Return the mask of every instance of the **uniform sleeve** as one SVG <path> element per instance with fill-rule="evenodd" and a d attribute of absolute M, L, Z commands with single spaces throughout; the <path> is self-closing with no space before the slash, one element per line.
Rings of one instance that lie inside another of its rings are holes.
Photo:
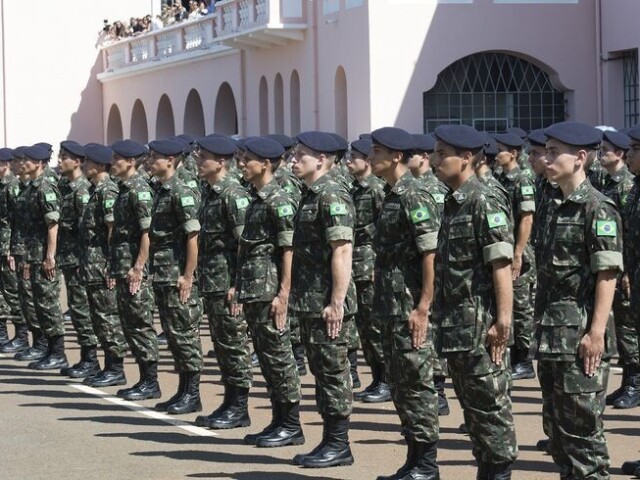
<path fill-rule="evenodd" d="M 276 228 L 277 238 L 277 245 L 280 247 L 290 247 L 293 245 L 294 223 L 295 208 L 291 200 L 283 195 L 275 195 L 268 204 L 268 208 L 269 214 Z"/>
<path fill-rule="evenodd" d="M 385 197 L 384 186 L 380 185 L 373 188 L 372 191 L 374 211 L 373 214 L 374 222 L 377 222 L 383 206 Z"/>
<path fill-rule="evenodd" d="M 623 259 L 622 226 L 620 217 L 614 206 L 606 202 L 602 202 L 594 212 L 592 224 L 587 233 L 587 246 L 590 259 L 590 268 L 593 273 L 609 270 L 623 271 Z"/>
<path fill-rule="evenodd" d="M 519 183 L 519 187 L 515 193 L 518 211 L 518 213 L 530 213 L 535 212 L 536 208 L 535 199 L 535 187 L 531 178 L 526 175 L 522 175 Z"/>
<path fill-rule="evenodd" d="M 323 225 L 327 242 L 344 241 L 353 242 L 355 222 L 355 210 L 353 202 L 350 196 L 345 192 L 328 192 L 323 196 L 320 208 L 321 221 Z"/>
<path fill-rule="evenodd" d="M 227 219 L 232 230 L 235 239 L 239 239 L 244 228 L 246 212 L 247 208 L 251 202 L 251 199 L 245 190 L 239 188 L 239 189 L 233 191 L 226 197 L 226 203 Z"/>
<path fill-rule="evenodd" d="M 130 193 L 130 197 L 135 215 L 141 230 L 148 230 L 151 224 L 153 200 L 153 195 L 151 190 L 145 183 L 144 188 L 131 189 Z"/>
<path fill-rule="evenodd" d="M 510 219 L 510 215 L 503 205 L 493 197 L 483 195 L 480 201 L 476 203 L 476 210 L 474 218 L 477 223 L 477 228 L 479 233 L 478 237 L 483 254 L 483 259 L 486 264 L 501 260 L 512 260 L 514 239 L 513 234 L 513 226 Z"/>
<path fill-rule="evenodd" d="M 84 186 L 79 188 L 74 194 L 74 207 L 76 215 L 76 218 L 80 219 L 82 216 L 85 208 L 89 201 L 90 197 L 89 190 Z"/>
<path fill-rule="evenodd" d="M 200 223 L 198 219 L 198 212 L 200 205 L 200 201 L 189 188 L 179 188 L 175 195 L 174 203 L 179 222 L 186 233 L 200 232 Z"/>
<path fill-rule="evenodd" d="M 409 222 L 410 230 L 419 251 L 423 253 L 436 250 L 437 245 L 438 233 L 440 226 L 440 217 L 437 205 L 431 195 L 424 189 L 417 189 L 404 195 L 403 206 Z"/>
<path fill-rule="evenodd" d="M 109 188 L 105 190 L 103 199 L 104 217 L 104 221 L 107 223 L 114 223 L 114 207 L 118 194 L 117 188 L 114 186 L 113 188 Z"/>
<path fill-rule="evenodd" d="M 57 188 L 49 182 L 43 180 L 42 184 L 43 188 L 40 189 L 38 193 L 38 200 L 40 204 L 40 210 L 44 215 L 44 217 L 47 227 L 58 223 L 60 219 L 61 197 Z"/>

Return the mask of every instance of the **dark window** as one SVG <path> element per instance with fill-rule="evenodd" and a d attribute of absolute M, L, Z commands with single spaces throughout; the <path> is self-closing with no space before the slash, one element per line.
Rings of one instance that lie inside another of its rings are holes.
<path fill-rule="evenodd" d="M 624 99 L 624 109 L 625 127 L 631 127 L 636 125 L 640 121 L 638 108 L 639 92 L 638 57 L 638 50 L 631 50 L 623 53 Z"/>

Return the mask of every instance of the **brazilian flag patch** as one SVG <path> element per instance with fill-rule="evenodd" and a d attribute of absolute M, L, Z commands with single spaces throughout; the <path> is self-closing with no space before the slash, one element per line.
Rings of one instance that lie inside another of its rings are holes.
<path fill-rule="evenodd" d="M 611 220 L 612 221 L 596 221 L 596 235 L 600 237 L 617 237 L 617 225 L 615 221 Z"/>
<path fill-rule="evenodd" d="M 113 207 L 115 200 L 113 199 L 106 199 L 104 202 L 104 207 L 108 209 Z"/>
<path fill-rule="evenodd" d="M 294 215 L 293 208 L 289 205 L 285 205 L 277 207 L 277 213 L 279 218 L 290 216 Z"/>
<path fill-rule="evenodd" d="M 347 207 L 345 204 L 339 203 L 334 203 L 330 205 L 330 215 L 333 216 L 337 216 L 346 215 L 347 213 Z"/>
<path fill-rule="evenodd" d="M 248 207 L 249 203 L 249 200 L 246 198 L 239 198 L 235 200 L 236 208 L 240 209 L 244 209 Z"/>
<path fill-rule="evenodd" d="M 416 224 L 427 220 L 431 217 L 430 216 L 428 209 L 424 207 L 420 207 L 422 208 L 415 209 L 410 211 L 410 215 L 411 217 L 412 223 Z"/>
<path fill-rule="evenodd" d="M 440 193 L 436 194 L 433 194 L 434 201 L 438 204 L 444 204 L 445 199 L 445 195 Z"/>
<path fill-rule="evenodd" d="M 83 204 L 87 204 L 89 202 L 90 196 L 89 194 L 85 194 L 81 196 L 81 201 Z"/>
<path fill-rule="evenodd" d="M 149 201 L 152 199 L 151 192 L 144 191 L 142 192 L 138 192 L 137 196 L 138 200 L 145 201 Z"/>
<path fill-rule="evenodd" d="M 193 197 L 189 196 L 184 196 L 186 197 L 181 197 L 181 206 L 184 207 L 193 206 L 195 205 L 195 201 Z"/>
<path fill-rule="evenodd" d="M 504 226 L 507 226 L 507 222 L 506 215 L 500 212 L 496 212 L 494 213 L 489 213 L 487 218 L 489 227 L 490 229 Z"/>
<path fill-rule="evenodd" d="M 192 189 L 195 188 L 197 188 L 198 185 L 196 181 L 194 180 L 192 180 L 187 183 L 187 186 Z"/>
<path fill-rule="evenodd" d="M 51 202 L 56 201 L 56 197 L 57 198 L 55 193 L 46 193 L 45 196 L 45 201 L 47 202 Z"/>
<path fill-rule="evenodd" d="M 521 191 L 522 195 L 527 196 L 533 195 L 534 193 L 534 188 L 531 186 L 523 186 L 522 188 L 521 186 Z"/>

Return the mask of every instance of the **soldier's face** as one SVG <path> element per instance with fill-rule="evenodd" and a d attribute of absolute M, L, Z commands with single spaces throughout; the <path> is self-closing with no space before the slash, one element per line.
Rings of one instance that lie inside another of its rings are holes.
<path fill-rule="evenodd" d="M 418 174 L 425 160 L 425 156 L 428 154 L 414 153 L 410 158 L 408 163 L 408 167 L 411 171 L 414 176 Z"/>
<path fill-rule="evenodd" d="M 35 161 L 31 159 L 26 158 L 21 161 L 20 175 L 21 174 L 22 175 L 29 176 L 35 173 L 39 167 L 38 162 Z"/>
<path fill-rule="evenodd" d="M 545 159 L 546 153 L 546 148 L 539 146 L 531 146 L 530 148 L 528 160 L 533 170 L 536 175 L 543 175 L 546 171 L 546 163 Z"/>
<path fill-rule="evenodd" d="M 347 159 L 347 163 L 346 165 L 348 170 L 352 175 L 357 176 L 366 173 L 370 166 L 362 153 L 355 151 L 351 151 Z"/>
<path fill-rule="evenodd" d="M 640 175 L 640 144 L 637 140 L 631 139 L 630 144 L 630 149 L 627 151 L 625 159 L 629 169 L 629 171 L 635 175 Z"/>
<path fill-rule="evenodd" d="M 252 182 L 263 175 L 265 169 L 270 167 L 268 160 L 260 159 L 250 152 L 246 152 L 238 161 L 238 167 L 241 171 L 245 180 L 249 182 Z"/>
<path fill-rule="evenodd" d="M 371 165 L 373 174 L 379 176 L 384 176 L 384 174 L 392 169 L 394 165 L 394 155 L 400 152 L 393 152 L 386 147 L 378 144 L 374 144 L 369 154 L 368 159 Z"/>
<path fill-rule="evenodd" d="M 617 149 L 614 145 L 607 141 L 603 141 L 600 147 L 599 152 L 601 164 L 605 167 L 617 164 L 618 162 L 622 161 L 622 157 L 624 154 L 621 150 Z"/>
<path fill-rule="evenodd" d="M 497 165 L 501 167 L 505 167 L 509 165 L 514 159 L 514 157 L 512 153 L 507 146 L 499 143 L 497 145 L 498 149 L 498 153 L 495 158 Z"/>
<path fill-rule="evenodd" d="M 114 153 L 111 164 L 111 171 L 113 175 L 119 178 L 123 176 L 128 170 L 133 163 L 133 160 L 128 160 L 121 156 Z"/>
<path fill-rule="evenodd" d="M 580 160 L 580 152 L 583 152 L 581 157 L 586 157 L 586 151 L 573 148 L 554 139 L 549 139 L 546 144 L 547 151 L 546 158 L 546 164 L 547 178 L 552 182 L 560 183 L 576 174 L 578 172 L 583 169 L 584 160 Z"/>
<path fill-rule="evenodd" d="M 448 185 L 456 184 L 458 179 L 462 172 L 463 168 L 463 160 L 457 153 L 453 147 L 439 140 L 436 143 L 434 159 L 432 161 L 437 177 L 443 182 Z"/>
<path fill-rule="evenodd" d="M 91 180 L 92 179 L 96 177 L 99 172 L 100 168 L 98 164 L 90 160 L 85 160 L 82 164 L 82 168 L 83 172 L 87 178 Z"/>
<path fill-rule="evenodd" d="M 65 152 L 61 152 L 59 156 L 59 164 L 60 174 L 64 175 L 73 171 L 79 166 L 79 162 L 76 158 L 72 158 L 69 154 Z"/>
<path fill-rule="evenodd" d="M 224 163 L 224 159 L 220 158 L 209 152 L 205 150 L 200 150 L 196 158 L 196 162 L 198 166 L 198 171 L 200 178 L 205 178 L 220 171 Z"/>
<path fill-rule="evenodd" d="M 313 175 L 322 168 L 324 155 L 315 153 L 313 152 L 303 145 L 297 145 L 294 150 L 292 160 L 292 172 L 299 178 L 304 179 Z"/>
<path fill-rule="evenodd" d="M 0 162 L 0 176 L 5 176 L 10 168 L 10 166 L 9 162 Z"/>
<path fill-rule="evenodd" d="M 149 170 L 150 174 L 158 177 L 163 178 L 172 167 L 172 159 L 168 158 L 161 154 L 153 151 L 149 157 Z"/>

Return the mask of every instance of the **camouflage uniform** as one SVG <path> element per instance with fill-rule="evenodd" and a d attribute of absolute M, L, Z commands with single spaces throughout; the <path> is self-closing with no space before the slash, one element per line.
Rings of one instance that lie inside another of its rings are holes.
<path fill-rule="evenodd" d="M 326 173 L 314 182 L 302 199 L 295 218 L 294 251 L 290 300 L 290 307 L 300 320 L 301 331 L 311 371 L 316 378 L 316 400 L 319 411 L 325 420 L 329 418 L 347 418 L 352 412 L 352 387 L 347 356 L 348 335 L 355 328 L 353 317 L 357 310 L 357 300 L 355 284 L 351 279 L 345 299 L 343 327 L 337 338 L 331 340 L 326 333 L 326 324 L 321 315 L 324 308 L 330 304 L 332 281 L 331 265 L 332 251 L 329 242 L 342 240 L 353 242 L 355 213 L 352 200 L 347 192 Z"/>
<path fill-rule="evenodd" d="M 223 384 L 246 388 L 252 385 L 252 373 L 246 321 L 242 313 L 236 316 L 230 314 L 227 293 L 235 284 L 238 247 L 238 239 L 243 230 L 246 210 L 250 202 L 250 198 L 246 191 L 232 175 L 226 175 L 222 180 L 205 188 L 205 192 L 199 216 L 201 225 L 199 240 L 198 280 L 205 311 L 208 317 L 210 329 Z"/>
<path fill-rule="evenodd" d="M 427 188 L 437 205 L 440 216 L 444 208 L 444 201 L 449 189 L 445 184 L 441 182 L 431 170 L 429 170 L 417 179 Z"/>
<path fill-rule="evenodd" d="M 12 271 L 9 267 L 6 257 L 11 254 L 11 249 L 12 225 L 14 220 L 15 210 L 15 202 L 20 190 L 20 182 L 11 172 L 0 180 L 0 302 L 0 320 L 11 320 L 17 328 L 18 327 L 25 324 L 21 309 L 20 297 L 18 290 L 18 280 L 16 270 Z"/>
<path fill-rule="evenodd" d="M 387 368 L 387 378 L 396 410 L 400 418 L 403 430 L 410 440 L 427 443 L 437 442 L 438 436 L 438 402 L 433 380 L 434 357 L 431 333 L 427 333 L 429 338 L 419 349 L 412 348 L 412 334 L 409 329 L 408 322 L 411 311 L 417 307 L 422 293 L 422 281 L 423 255 L 435 251 L 440 221 L 437 203 L 420 181 L 413 178 L 410 172 L 406 172 L 392 188 L 389 184 L 385 189 L 386 194 L 377 224 L 375 236 L 375 284 L 374 307 L 381 317 L 383 349 Z"/>
<path fill-rule="evenodd" d="M 479 464 L 511 464 L 517 456 L 517 448 L 511 401 L 507 390 L 510 376 L 504 362 L 500 365 L 493 364 L 486 346 L 487 333 L 496 318 L 494 289 L 491 262 L 513 258 L 513 238 L 508 211 L 493 191 L 484 186 L 476 177 L 472 177 L 446 197 L 435 261 L 435 282 L 432 321 L 436 328 L 436 348 L 440 354 L 446 356 L 455 391 L 463 407 L 464 417 L 473 445 L 473 454 Z"/>
<path fill-rule="evenodd" d="M 239 243 L 237 282 L 238 301 L 244 304 L 245 315 L 252 333 L 252 338 L 260 361 L 260 365 L 273 401 L 280 403 L 298 403 L 301 397 L 300 388 L 300 381 L 292 349 L 289 328 L 287 324 L 282 332 L 277 329 L 270 314 L 271 302 L 279 293 L 282 264 L 282 248 L 292 247 L 293 235 L 293 223 L 295 210 L 284 191 L 274 179 L 254 194 L 254 198 L 246 211 L 245 224 Z"/>
<path fill-rule="evenodd" d="M 82 244 L 82 254 L 80 264 L 80 277 L 86 286 L 92 324 L 104 352 L 118 358 L 124 358 L 126 351 L 126 343 L 121 322 L 118 313 L 116 290 L 106 288 L 107 258 L 109 246 L 108 224 L 114 222 L 113 208 L 118 192 L 117 187 L 112 180 L 108 178 L 89 188 L 90 198 L 84 209 L 80 224 L 80 236 Z"/>
<path fill-rule="evenodd" d="M 185 267 L 187 234 L 200 231 L 198 218 L 199 200 L 194 195 L 192 190 L 174 174 L 169 180 L 161 185 L 154 200 L 152 219 L 150 227 L 150 262 L 155 298 L 163 329 L 167 335 L 168 345 L 173 357 L 177 371 L 183 373 L 199 373 L 202 369 L 203 361 L 199 330 L 199 325 L 202 313 L 202 303 L 198 293 L 197 280 L 194 279 L 190 298 L 186 304 L 180 302 L 177 282 Z"/>
<path fill-rule="evenodd" d="M 539 319 L 536 334 L 538 345 L 538 369 L 543 398 L 543 426 L 550 439 L 549 448 L 555 462 L 561 468 L 561 475 L 573 478 L 608 478 L 609 459 L 602 420 L 609 372 L 609 359 L 613 351 L 613 345 L 609 322 L 605 336 L 605 353 L 596 374 L 590 378 L 584 375 L 583 361 L 578 355 L 578 348 L 583 335 L 589 331 L 594 307 L 596 280 L 598 272 L 610 270 L 622 270 L 622 252 L 621 221 L 612 202 L 597 192 L 586 179 L 569 197 L 563 200 L 554 212 L 538 266 L 540 288 L 536 302 L 536 312 Z"/>
<path fill-rule="evenodd" d="M 56 263 L 63 273 L 67 294 L 67 299 L 73 325 L 78 337 L 78 345 L 83 346 L 96 346 L 97 340 L 91 321 L 86 288 L 79 274 L 79 261 L 81 247 L 78 229 L 82 213 L 90 197 L 89 193 L 90 183 L 83 175 L 72 181 L 64 176 L 58 184 L 62 200 L 58 236 L 58 245 Z"/>
<path fill-rule="evenodd" d="M 633 187 L 627 198 L 627 201 L 623 210 L 622 215 L 624 226 L 624 258 L 625 270 L 629 277 L 631 289 L 631 311 L 635 320 L 635 324 L 638 336 L 640 336 L 640 226 L 640 177 L 636 176 Z"/>

